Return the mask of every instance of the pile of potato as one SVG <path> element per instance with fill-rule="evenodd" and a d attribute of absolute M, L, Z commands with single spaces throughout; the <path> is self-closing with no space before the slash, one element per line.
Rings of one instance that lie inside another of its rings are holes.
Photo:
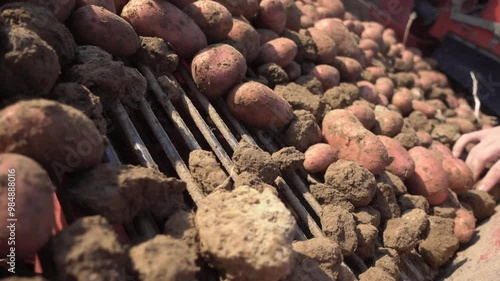
<path fill-rule="evenodd" d="M 473 188 L 480 178 L 449 150 L 462 134 L 495 126 L 495 120 L 481 113 L 478 119 L 462 94 L 456 93 L 433 59 L 424 57 L 420 50 L 399 44 L 394 31 L 375 22 L 363 22 L 345 10 L 341 0 L 47 0 L 7 0 L 0 5 L 0 168 L 0 209 L 8 210 L 6 170 L 15 168 L 19 179 L 16 189 L 16 213 L 18 217 L 18 258 L 34 256 L 49 240 L 60 280 L 87 280 L 91 274 L 107 280 L 190 280 L 214 275 L 230 280 L 355 280 L 340 264 L 344 257 L 359 256 L 370 266 L 359 280 L 400 280 L 404 259 L 411 259 L 429 272 L 446 264 L 461 244 L 472 240 L 476 223 L 492 215 L 496 204 L 493 196 Z M 120 102 L 134 109 L 147 92 L 147 81 L 135 67 L 149 65 L 173 103 L 178 102 L 178 90 L 164 75 L 177 70 L 180 60 L 188 63 L 195 86 L 210 100 L 224 98 L 231 114 L 245 125 L 269 132 L 287 146 L 273 155 L 242 141 L 233 156 L 237 181 L 227 184 L 227 175 L 211 152 L 195 151 L 190 154 L 189 167 L 206 198 L 201 201 L 195 214 L 183 200 L 184 183 L 151 169 L 102 164 L 109 124 L 102 111 Z M 277 176 L 287 177 L 301 168 L 309 172 L 309 190 L 322 207 L 320 222 L 326 236 L 304 241 L 292 241 L 297 227 L 292 215 L 279 200 L 274 186 Z M 82 218 L 51 239 L 54 187 L 49 178 L 61 182 L 60 189 L 73 202 L 100 216 Z M 163 233 L 148 241 L 133 241 L 129 252 L 113 233 L 109 223 L 127 223 L 146 211 L 153 214 Z M 6 218 L 0 214 L 0 255 L 8 254 Z M 96 241 L 96 234 L 108 237 Z"/>

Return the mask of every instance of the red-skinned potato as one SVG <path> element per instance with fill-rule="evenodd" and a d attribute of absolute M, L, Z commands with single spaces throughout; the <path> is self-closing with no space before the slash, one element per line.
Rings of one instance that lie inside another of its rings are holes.
<path fill-rule="evenodd" d="M 274 31 L 279 34 L 285 30 L 287 20 L 285 6 L 281 0 L 262 0 L 259 5 L 259 11 L 257 15 L 257 23 L 263 27 Z"/>
<path fill-rule="evenodd" d="M 256 30 L 259 35 L 259 39 L 260 45 L 261 46 L 266 43 L 272 40 L 276 39 L 280 37 L 277 33 L 269 29 L 261 28 L 256 29 Z M 231 24 L 232 26 L 232 23 Z"/>
<path fill-rule="evenodd" d="M 288 75 L 289 81 L 294 81 L 300 77 L 301 75 L 301 68 L 299 64 L 294 61 L 293 61 L 284 69 Z"/>
<path fill-rule="evenodd" d="M 360 97 L 367 101 L 371 103 L 376 104 L 379 102 L 378 92 L 374 85 L 371 83 L 367 81 L 360 81 L 356 83 L 360 90 Z"/>
<path fill-rule="evenodd" d="M 458 125 L 462 134 L 470 133 L 471 132 L 476 131 L 476 127 L 470 120 L 462 118 L 454 117 L 450 118 L 447 118 L 446 121 L 447 123 L 456 124 Z"/>
<path fill-rule="evenodd" d="M 415 111 L 419 111 L 425 114 L 427 118 L 434 118 L 437 112 L 435 108 L 431 105 L 430 104 L 425 102 L 426 101 L 414 100 L 412 102 L 412 106 Z"/>
<path fill-rule="evenodd" d="M 320 81 L 322 85 L 325 90 L 329 89 L 338 85 L 340 81 L 340 78 L 339 71 L 335 68 L 329 65 L 316 65 L 311 71 L 310 73 Z"/>
<path fill-rule="evenodd" d="M 385 169 L 403 180 L 412 175 L 415 171 L 415 164 L 413 160 L 406 149 L 404 149 L 398 141 L 394 139 L 384 136 L 377 136 L 385 146 L 389 156 L 393 159 L 391 163 Z"/>
<path fill-rule="evenodd" d="M 322 64 L 332 64 L 336 56 L 337 52 L 336 44 L 334 40 L 320 31 L 314 28 L 309 28 L 305 34 L 306 35 L 311 37 L 316 44 L 318 51 L 318 62 Z"/>
<path fill-rule="evenodd" d="M 195 0 L 169 0 L 169 2 L 176 6 L 178 8 L 182 10 L 183 9 L 189 5 L 197 1 Z"/>
<path fill-rule="evenodd" d="M 363 102 L 356 102 L 352 105 L 347 107 L 346 110 L 350 111 L 363 125 L 366 129 L 370 130 L 373 126 L 375 123 L 375 115 L 373 110 L 367 103 Z"/>
<path fill-rule="evenodd" d="M 231 13 L 234 17 L 235 16 L 243 15 L 245 18 L 250 19 L 256 14 L 259 8 L 259 2 L 256 0 L 213 0 L 221 4 L 227 8 Z"/>
<path fill-rule="evenodd" d="M 300 30 L 301 26 L 301 19 L 302 13 L 300 10 L 295 4 L 293 0 L 283 0 L 284 6 L 285 4 L 286 14 L 286 27 L 290 30 L 298 32 Z"/>
<path fill-rule="evenodd" d="M 434 153 L 423 147 L 417 146 L 412 148 L 408 151 L 415 164 L 415 170 L 414 174 L 407 178 L 405 182 L 409 192 L 414 195 L 420 195 L 425 197 L 431 206 L 439 205 L 446 201 L 449 194 L 448 185 L 448 179 L 445 171 L 441 163 L 437 157 L 435 157 Z"/>
<path fill-rule="evenodd" d="M 412 106 L 412 102 L 414 98 L 412 93 L 409 89 L 405 88 L 398 88 L 394 94 L 392 98 L 391 103 L 397 107 L 402 113 L 402 114 L 406 116 L 407 115 L 411 112 L 413 108 Z"/>
<path fill-rule="evenodd" d="M 356 79 L 361 75 L 362 71 L 363 70 L 361 65 L 357 60 L 347 57 L 336 56 L 335 60 L 332 65 L 339 70 L 341 77 L 342 81 L 352 81 Z"/>
<path fill-rule="evenodd" d="M 116 56 L 130 56 L 136 52 L 140 45 L 138 36 L 131 25 L 119 16 L 104 8 L 91 5 L 87 5 L 76 10 L 70 17 L 70 26 L 75 38 L 80 44 L 95 45 Z"/>
<path fill-rule="evenodd" d="M 264 128 L 280 128 L 285 126 L 293 119 L 293 110 L 290 104 L 272 90 L 264 85 L 257 82 L 247 82 L 237 86 L 228 94 L 227 102 L 230 112 L 239 120 L 248 125 Z"/>
<path fill-rule="evenodd" d="M 121 16 L 131 24 L 138 34 L 142 36 L 159 37 L 173 46 L 177 54 L 182 58 L 191 58 L 200 50 L 207 46 L 207 40 L 201 29 L 196 25 L 194 21 L 175 6 L 166 1 L 156 0 L 130 0 L 122 11 Z"/>
<path fill-rule="evenodd" d="M 15 258 L 19 260 L 36 254 L 41 247 L 49 240 L 54 222 L 54 214 L 53 193 L 55 189 L 51 182 L 47 173 L 38 163 L 27 157 L 18 154 L 2 153 L 0 156 L 0 207 L 2 210 L 0 213 L 0 254 L 3 258 L 11 254 L 10 248 L 15 246 Z M 11 213 L 15 214 L 16 222 L 14 222 L 15 228 L 7 227 L 12 223 L 7 220 L 15 217 L 7 216 Z M 8 236 L 12 237 L 11 233 L 15 234 L 15 244 L 8 244 Z M 14 198 L 15 206 L 11 206 L 9 198 Z M 12 207 L 12 212 L 8 211 L 9 207 Z"/>
<path fill-rule="evenodd" d="M 209 41 L 212 42 L 226 38 L 229 32 L 231 31 L 233 23 L 231 13 L 222 5 L 214 1 L 197 1 L 187 6 L 182 11 L 193 20 L 204 33 Z"/>
<path fill-rule="evenodd" d="M 247 69 L 247 65 L 243 55 L 232 46 L 225 44 L 214 44 L 200 51 L 193 59 L 191 66 L 192 75 L 195 83 L 202 93 L 211 98 L 214 98 L 224 94 L 241 81 L 245 74 Z"/>
<path fill-rule="evenodd" d="M 387 97 L 390 101 L 392 99 L 394 92 L 394 83 L 390 78 L 384 77 L 380 77 L 382 78 L 378 78 L 375 83 L 375 88 L 377 89 L 378 93 L 383 95 Z"/>
<path fill-rule="evenodd" d="M 244 21 L 239 19 L 233 18 L 233 26 L 231 30 L 228 35 L 228 39 L 230 40 L 232 44 L 245 58 L 247 62 L 251 62 L 255 60 L 259 54 L 260 46 L 259 34 L 257 32 L 251 25 Z"/>
<path fill-rule="evenodd" d="M 291 40 L 287 38 L 277 38 L 266 43 L 261 46 L 259 50 L 259 54 L 255 61 L 256 64 L 261 65 L 268 63 L 275 63 L 281 67 L 285 67 L 291 63 L 297 54 L 297 45 Z"/>
<path fill-rule="evenodd" d="M 320 173 L 325 172 L 329 165 L 337 160 L 337 150 L 336 150 L 328 144 L 323 143 L 319 143 L 311 146 L 306 150 L 305 154 L 304 167 L 308 172 L 313 173 Z"/>
<path fill-rule="evenodd" d="M 319 0 L 318 3 L 320 6 L 326 8 L 330 10 L 332 14 L 332 17 L 341 18 L 343 18 L 346 12 L 343 4 L 342 1 L 338 0 Z"/>
<path fill-rule="evenodd" d="M 472 213 L 466 209 L 461 208 L 455 211 L 456 216 L 454 220 L 454 234 L 458 239 L 460 243 L 467 243 L 471 240 L 474 235 L 476 224 L 476 219 Z"/>
<path fill-rule="evenodd" d="M 104 8 L 110 11 L 115 14 L 116 14 L 116 9 L 114 0 L 76 0 L 75 9 L 75 10 L 83 6 L 90 5 L 99 6 Z"/>
<path fill-rule="evenodd" d="M 416 134 L 419 141 L 419 145 L 424 147 L 428 147 L 432 144 L 433 140 L 431 135 L 427 132 L 423 131 L 417 131 Z"/>
<path fill-rule="evenodd" d="M 390 110 L 386 107 L 377 105 L 374 110 L 375 116 L 376 121 L 372 129 L 373 132 L 378 135 L 384 135 L 389 137 L 393 137 L 400 133 L 404 123 L 403 118 L 400 113 Z"/>
<path fill-rule="evenodd" d="M 350 111 L 342 109 L 337 109 L 329 112 L 325 115 L 322 124 L 322 131 L 324 139 L 333 147 L 339 150 L 338 157 L 342 159 L 356 162 L 364 167 L 374 174 L 378 174 L 384 171 L 385 166 L 389 163 L 389 159 L 387 151 L 381 141 L 372 133 L 365 128 Z"/>
<path fill-rule="evenodd" d="M 448 180 L 449 188 L 453 191 L 457 193 L 461 193 L 465 192 L 469 190 L 473 187 L 474 183 L 473 173 L 463 160 L 454 157 L 452 154 L 450 149 L 444 145 L 436 141 L 434 141 L 429 149 L 433 152 L 440 161 L 446 173 Z"/>
<path fill-rule="evenodd" d="M 315 28 L 323 32 L 334 40 L 337 46 L 337 54 L 340 56 L 355 58 L 361 54 L 361 51 L 358 47 L 358 45 L 351 33 L 343 24 L 341 20 L 332 18 L 326 18 L 318 21 L 314 24 Z"/>

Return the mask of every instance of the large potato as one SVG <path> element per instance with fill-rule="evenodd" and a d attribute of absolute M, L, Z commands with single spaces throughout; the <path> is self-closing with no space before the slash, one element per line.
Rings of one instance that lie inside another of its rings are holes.
<path fill-rule="evenodd" d="M 222 5 L 214 1 L 196 1 L 183 9 L 184 13 L 194 20 L 195 22 L 205 34 L 208 40 L 212 42 L 223 39 L 226 37 L 232 28 L 233 23 L 231 13 Z"/>
<path fill-rule="evenodd" d="M 436 141 L 433 141 L 429 149 L 435 153 L 436 157 L 440 160 L 443 167 L 446 173 L 448 179 L 449 187 L 453 192 L 460 193 L 465 192 L 469 190 L 473 187 L 474 183 L 473 173 L 463 160 L 454 157 L 452 153 L 449 148 L 442 144 Z"/>
<path fill-rule="evenodd" d="M 304 35 L 310 36 L 316 44 L 318 50 L 317 55 L 318 53 L 318 62 L 322 64 L 332 64 L 335 60 L 337 53 L 337 49 L 335 41 L 330 37 L 326 35 L 318 29 L 314 28 L 308 28 Z"/>
<path fill-rule="evenodd" d="M 139 38 L 130 24 L 119 16 L 101 7 L 91 5 L 87 5 L 76 10 L 72 15 L 70 19 L 71 29 L 76 39 L 80 44 L 89 45 L 95 45 L 116 56 L 128 56 L 134 54 L 139 47 Z"/>
<path fill-rule="evenodd" d="M 10 248 L 15 247 L 15 260 L 36 254 L 38 251 L 49 239 L 54 222 L 54 218 L 53 214 L 54 208 L 52 195 L 55 189 L 51 182 L 49 177 L 45 170 L 37 163 L 29 158 L 18 154 L 2 153 L 0 156 L 0 207 L 2 211 L 0 211 L 0 255 L 4 258 L 11 254 Z M 10 240 L 11 232 L 15 233 L 14 240 Z M 11 223 L 15 224 L 15 228 L 8 228 Z M 15 222 L 9 222 L 8 219 L 18 219 Z M 9 198 L 15 198 L 10 201 Z"/>
<path fill-rule="evenodd" d="M 216 44 L 204 49 L 194 57 L 191 67 L 193 79 L 200 91 L 209 97 L 216 97 L 226 93 L 229 90 L 241 81 L 245 74 L 247 69 L 246 61 L 241 53 L 231 46 L 226 44 Z"/>
<path fill-rule="evenodd" d="M 287 14 L 285 8 L 285 6 L 281 0 L 262 0 L 259 5 L 259 11 L 257 17 L 257 24 L 263 27 L 274 31 L 279 34 L 284 31 L 286 25 L 287 19 Z"/>
<path fill-rule="evenodd" d="M 338 150 L 339 159 L 342 159 L 356 162 L 364 167 L 374 174 L 378 174 L 384 171 L 384 169 L 389 162 L 387 151 L 382 142 L 372 133 L 363 127 L 363 126 L 350 111 L 342 109 L 336 109 L 327 113 L 322 122 L 322 132 L 325 139 L 330 145 Z"/>
<path fill-rule="evenodd" d="M 399 177 L 404 180 L 405 179 L 413 174 L 415 170 L 415 164 L 413 160 L 410 156 L 407 150 L 403 148 L 399 142 L 395 139 L 384 136 L 377 136 L 385 146 L 389 156 L 393 159 L 391 163 L 386 167 L 386 170 Z"/>
<path fill-rule="evenodd" d="M 375 134 L 380 135 L 384 135 L 389 137 L 393 137 L 400 133 L 403 127 L 404 121 L 403 123 L 403 118 L 400 113 L 390 110 L 386 107 L 377 105 L 374 110 L 376 122 L 372 130 Z"/>
<path fill-rule="evenodd" d="M 236 87 L 231 91 L 227 98 L 229 109 L 236 118 L 248 125 L 265 128 L 280 128 L 285 126 L 293 119 L 293 110 L 290 104 L 272 90 L 262 84 L 255 82 L 247 82 Z"/>
<path fill-rule="evenodd" d="M 297 54 L 297 45 L 291 40 L 287 38 L 277 38 L 266 43 L 261 46 L 256 60 L 254 61 L 259 65 L 270 63 L 275 63 L 281 67 L 285 67 L 289 65 L 293 60 Z"/>
<path fill-rule="evenodd" d="M 239 51 L 243 54 L 247 62 L 251 62 L 255 60 L 259 54 L 260 45 L 259 34 L 251 25 L 246 22 L 242 20 L 233 18 L 233 26 L 227 37 L 232 45 Z"/>
<path fill-rule="evenodd" d="M 361 74 L 363 70 L 362 66 L 357 60 L 347 57 L 345 57 L 337 56 L 334 61 L 332 65 L 336 68 L 337 68 L 340 73 L 341 79 L 344 81 L 352 81 L 358 78 Z"/>
<path fill-rule="evenodd" d="M 319 64 L 321 65 L 317 65 L 313 68 L 311 70 L 310 74 L 316 78 L 320 81 L 324 89 L 327 90 L 336 86 L 339 85 L 340 81 L 340 76 L 339 71 L 334 67 L 329 65 L 323 64 Z"/>
<path fill-rule="evenodd" d="M 16 153 L 26 155 L 41 164 L 44 168 L 53 172 L 59 177 L 66 173 L 88 168 L 99 164 L 102 159 L 105 146 L 104 141 L 94 124 L 86 115 L 74 108 L 57 102 L 39 99 L 18 102 L 0 111 L 0 124 L 9 124 L 9 126 L 0 126 L 0 152 Z"/>
<path fill-rule="evenodd" d="M 318 21 L 314 24 L 315 28 L 323 32 L 334 40 L 337 46 L 337 54 L 340 56 L 350 57 L 353 58 L 357 58 L 361 55 L 361 51 L 353 35 L 343 24 L 341 20 L 330 18 L 326 18 Z"/>
<path fill-rule="evenodd" d="M 76 0 L 75 10 L 83 6 L 90 5 L 99 6 L 104 8 L 116 14 L 116 9 L 114 0 Z"/>
<path fill-rule="evenodd" d="M 197 52 L 207 46 L 207 40 L 201 29 L 195 24 L 196 23 L 175 6 L 166 1 L 158 0 L 131 0 L 123 9 L 121 16 L 130 23 L 140 36 L 144 36 L 159 37 L 163 39 L 174 46 L 176 52 L 180 57 L 188 59 L 195 55 Z"/>
<path fill-rule="evenodd" d="M 437 157 L 435 157 L 434 153 L 423 147 L 417 146 L 410 149 L 409 153 L 415 164 L 415 173 L 407 178 L 405 182 L 408 190 L 411 194 L 424 196 L 431 206 L 441 205 L 447 198 L 449 194 L 448 183 L 448 179 L 445 170 Z"/>

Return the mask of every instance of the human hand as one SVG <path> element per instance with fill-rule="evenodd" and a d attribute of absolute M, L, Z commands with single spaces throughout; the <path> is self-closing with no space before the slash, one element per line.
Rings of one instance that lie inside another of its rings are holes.
<path fill-rule="evenodd" d="M 478 188 L 479 190 L 488 191 L 492 189 L 495 185 L 500 182 L 500 161 L 497 160 L 500 158 L 500 126 L 492 128 L 478 131 L 462 135 L 454 146 L 452 152 L 455 157 L 459 157 L 467 144 L 471 143 L 478 143 L 469 153 L 465 162 L 471 169 L 473 173 L 476 182 L 488 163 L 495 162 L 481 182 Z"/>

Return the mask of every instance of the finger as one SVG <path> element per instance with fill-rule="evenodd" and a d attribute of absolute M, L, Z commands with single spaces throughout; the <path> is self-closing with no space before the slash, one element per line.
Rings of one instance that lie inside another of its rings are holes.
<path fill-rule="evenodd" d="M 474 147 L 470 152 L 466 159 L 466 163 L 470 168 L 473 173 L 475 181 L 479 178 L 486 165 L 490 162 L 496 159 L 497 155 L 497 149 L 494 140 L 490 141 L 485 140 Z"/>
<path fill-rule="evenodd" d="M 498 183 L 500 182 L 500 161 L 497 161 L 488 172 L 484 178 L 482 179 L 480 184 L 477 189 L 480 190 L 488 192 L 489 191 Z"/>
<path fill-rule="evenodd" d="M 480 141 L 483 135 L 483 131 L 477 131 L 475 132 L 474 132 L 462 135 L 457 141 L 453 147 L 452 152 L 452 153 L 457 159 L 461 155 L 466 145 L 471 142 L 475 142 Z"/>

